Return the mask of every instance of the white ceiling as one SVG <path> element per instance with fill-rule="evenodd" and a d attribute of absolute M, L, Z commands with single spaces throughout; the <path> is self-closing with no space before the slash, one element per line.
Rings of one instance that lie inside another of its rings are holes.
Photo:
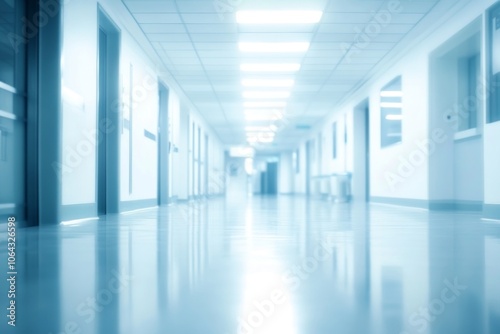
<path fill-rule="evenodd" d="M 274 150 L 291 149 L 307 132 L 307 127 L 312 127 L 332 111 L 336 104 L 369 76 L 386 56 L 399 45 L 408 40 L 409 33 L 422 28 L 422 21 L 430 12 L 444 11 L 446 7 L 436 5 L 440 0 L 401 0 L 402 12 L 393 16 L 389 24 L 381 29 L 362 51 L 348 60 L 341 46 L 354 44 L 358 31 L 373 22 L 373 14 L 387 9 L 390 1 L 366 0 L 165 0 L 160 1 L 122 0 L 125 4 L 185 94 L 227 145 L 242 145 L 246 140 L 244 128 L 248 125 L 266 125 L 270 122 L 246 122 L 244 114 L 241 79 L 256 76 L 242 75 L 239 64 L 257 62 L 297 62 L 303 65 L 298 73 L 275 75 L 271 77 L 293 78 L 296 82 L 286 109 L 286 127 L 278 132 L 275 142 L 266 148 Z M 243 26 L 236 23 L 235 13 L 239 10 L 258 10 L 263 9 L 320 10 L 324 12 L 321 23 L 313 25 L 285 26 Z M 243 54 L 238 47 L 238 41 L 259 42 L 310 41 L 311 45 L 308 53 L 295 55 L 271 54 Z"/>

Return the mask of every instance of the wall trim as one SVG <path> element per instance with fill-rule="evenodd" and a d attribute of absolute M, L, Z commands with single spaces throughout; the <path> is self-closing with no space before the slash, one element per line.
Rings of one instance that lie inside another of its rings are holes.
<path fill-rule="evenodd" d="M 479 201 L 455 200 L 433 200 L 429 202 L 429 209 L 433 211 L 453 211 L 451 210 L 460 211 L 466 211 L 481 212 L 483 209 L 483 202 Z"/>
<path fill-rule="evenodd" d="M 371 198 L 370 196 L 370 202 L 375 203 L 387 204 L 401 206 L 418 208 L 425 209 L 429 209 L 429 202 L 425 200 L 415 199 L 398 198 L 382 197 L 376 197 L 372 196 Z"/>
<path fill-rule="evenodd" d="M 378 203 L 395 205 L 426 209 L 433 211 L 466 211 L 481 212 L 483 209 L 483 203 L 479 201 L 441 200 L 430 200 L 412 199 L 398 198 L 376 197 L 371 197 L 370 201 L 374 203 Z"/>
<path fill-rule="evenodd" d="M 483 207 L 483 217 L 487 219 L 500 220 L 500 204 L 484 204 Z"/>
<path fill-rule="evenodd" d="M 155 197 L 154 199 L 139 200 L 131 201 L 121 201 L 120 204 L 120 212 L 124 212 L 136 210 L 150 208 L 159 206 L 158 205 L 158 201 Z"/>
<path fill-rule="evenodd" d="M 97 208 L 96 203 L 88 203 L 85 204 L 62 205 L 61 210 L 61 220 L 64 221 L 89 218 L 97 216 Z"/>

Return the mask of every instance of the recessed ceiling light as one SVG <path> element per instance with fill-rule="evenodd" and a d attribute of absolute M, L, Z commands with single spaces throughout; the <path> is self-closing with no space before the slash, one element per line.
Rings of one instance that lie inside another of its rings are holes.
<path fill-rule="evenodd" d="M 284 107 L 286 106 L 286 102 L 244 102 L 244 107 L 247 108 L 277 108 Z"/>
<path fill-rule="evenodd" d="M 247 121 L 273 121 L 283 119 L 284 115 L 281 111 L 274 109 L 267 110 L 265 109 L 257 109 L 253 110 L 249 109 L 250 110 L 245 110 L 245 117 Z"/>
<path fill-rule="evenodd" d="M 246 91 L 248 92 L 243 92 L 243 97 L 247 99 L 284 99 L 289 98 L 291 94 L 290 92 L 280 91 L 273 92 L 265 91 Z"/>
<path fill-rule="evenodd" d="M 308 42 L 260 42 L 256 43 L 252 42 L 240 42 L 239 47 L 242 52 L 270 53 L 293 53 L 306 52 L 309 48 L 310 43 Z"/>
<path fill-rule="evenodd" d="M 401 115 L 390 114 L 385 117 L 387 119 L 385 120 L 394 121 L 399 121 L 403 120 L 403 116 Z"/>
<path fill-rule="evenodd" d="M 402 108 L 403 106 L 403 104 L 399 102 L 382 102 L 381 104 L 380 102 L 380 107 L 385 108 Z"/>
<path fill-rule="evenodd" d="M 294 85 L 295 81 L 292 79 L 281 80 L 265 79 L 247 79 L 242 81 L 243 86 L 250 87 L 291 87 Z"/>
<path fill-rule="evenodd" d="M 300 11 L 286 10 L 281 11 L 238 11 L 236 14 L 237 23 L 242 24 L 314 24 L 320 21 L 323 13 L 321 11 L 305 10 Z"/>
<path fill-rule="evenodd" d="M 381 97 L 401 97 L 403 96 L 403 92 L 401 91 L 382 91 L 380 94 Z"/>
<path fill-rule="evenodd" d="M 295 72 L 300 70 L 301 66 L 300 64 L 296 64 L 292 63 L 293 64 L 242 64 L 240 67 L 243 72 Z"/>
<path fill-rule="evenodd" d="M 244 128 L 247 133 L 250 132 L 269 132 L 271 131 L 269 127 L 263 126 L 248 126 Z"/>

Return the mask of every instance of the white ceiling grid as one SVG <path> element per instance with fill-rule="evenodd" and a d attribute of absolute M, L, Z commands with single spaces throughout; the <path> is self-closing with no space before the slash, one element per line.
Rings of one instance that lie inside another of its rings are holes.
<path fill-rule="evenodd" d="M 132 0 L 123 1 L 181 88 L 227 145 L 240 145 L 245 143 L 245 126 L 263 124 L 249 124 L 244 116 L 240 64 L 245 63 L 280 62 L 301 63 L 301 70 L 293 74 L 279 74 L 272 77 L 294 78 L 295 82 L 286 110 L 288 127 L 278 133 L 275 141 L 270 147 L 274 149 L 290 149 L 304 133 L 298 126 L 312 126 L 325 117 L 339 101 L 355 87 L 402 41 L 435 6 L 439 0 L 401 0 L 401 13 L 392 15 L 390 23 L 380 29 L 360 52 L 349 60 L 345 56 L 345 45 L 353 45 L 359 36 L 359 32 L 372 22 L 374 14 L 387 9 L 391 1 L 365 0 L 197 0 L 162 0 L 154 1 Z M 235 15 L 237 10 L 323 10 L 323 16 L 319 24 L 309 25 L 237 25 Z M 303 41 L 311 43 L 308 52 L 293 54 L 266 54 L 242 53 L 237 46 L 241 42 L 294 42 Z M 218 13 L 217 6 L 228 11 Z"/>

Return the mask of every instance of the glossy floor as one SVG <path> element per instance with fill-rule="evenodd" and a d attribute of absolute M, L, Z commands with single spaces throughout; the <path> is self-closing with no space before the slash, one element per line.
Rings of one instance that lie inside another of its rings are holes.
<path fill-rule="evenodd" d="M 337 204 L 300 197 L 254 198 L 248 201 L 217 199 L 142 211 L 64 226 L 21 230 L 17 242 L 16 329 L 9 327 L 3 314 L 0 333 L 141 333 L 237 334 L 241 333 L 292 334 L 360 334 L 375 333 L 500 334 L 500 223 L 481 221 L 481 215 L 449 212 L 431 213 L 425 211 L 378 205 Z M 7 286 L 2 279 L 1 302 L 5 314 Z M 6 245 L 2 242 L 1 261 L 6 264 Z"/>

